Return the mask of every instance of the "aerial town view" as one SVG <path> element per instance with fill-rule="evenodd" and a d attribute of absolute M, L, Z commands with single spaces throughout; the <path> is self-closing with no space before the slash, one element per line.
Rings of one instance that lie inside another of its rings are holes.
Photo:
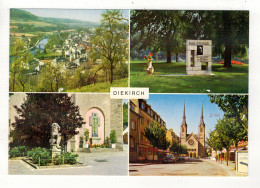
<path fill-rule="evenodd" d="M 129 29 L 128 24 L 128 11 L 112 10 L 74 10 L 52 9 L 10 9 L 10 55 L 9 92 L 63 92 L 67 91 L 86 92 L 109 92 L 109 87 L 128 87 L 128 54 L 129 48 L 128 33 Z"/>

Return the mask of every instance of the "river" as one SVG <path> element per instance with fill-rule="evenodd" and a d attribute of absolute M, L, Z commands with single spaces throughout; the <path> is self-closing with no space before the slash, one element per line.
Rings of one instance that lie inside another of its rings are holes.
<path fill-rule="evenodd" d="M 38 43 L 35 47 L 30 50 L 30 51 L 34 56 L 35 54 L 35 53 L 39 48 L 41 53 L 42 51 L 43 53 L 44 48 L 47 43 L 49 39 L 49 38 L 46 37 L 44 38 L 40 41 Z"/>
<path fill-rule="evenodd" d="M 49 39 L 49 37 L 44 37 L 44 38 L 40 40 L 34 48 L 30 49 L 30 53 L 31 51 L 32 55 L 35 55 L 35 52 L 38 50 L 36 49 L 40 49 L 40 52 L 43 52 L 44 48 L 47 43 Z M 14 58 L 13 56 L 9 56 L 9 61 L 10 65 L 12 63 Z"/>

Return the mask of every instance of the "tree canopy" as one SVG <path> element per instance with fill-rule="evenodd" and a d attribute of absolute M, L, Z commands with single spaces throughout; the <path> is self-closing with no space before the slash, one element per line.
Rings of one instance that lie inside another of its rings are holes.
<path fill-rule="evenodd" d="M 153 148 L 158 147 L 156 148 L 167 149 L 169 147 L 169 143 L 166 139 L 166 128 L 163 126 L 159 125 L 159 124 L 152 121 L 149 126 L 145 127 L 144 134 L 144 136 L 148 139 L 150 143 L 153 147 Z"/>
<path fill-rule="evenodd" d="M 188 153 L 187 150 L 187 146 L 185 145 L 181 145 L 177 142 L 173 142 L 171 146 L 170 147 L 170 151 L 171 151 L 177 154 L 187 154 Z"/>
<path fill-rule="evenodd" d="M 243 126 L 246 131 L 248 131 L 248 95 L 209 95 L 210 101 L 212 103 L 213 103 L 217 104 L 224 113 L 224 116 L 227 118 L 234 118 L 236 122 Z"/>
<path fill-rule="evenodd" d="M 128 60 L 128 27 L 127 20 L 123 17 L 121 12 L 118 10 L 108 10 L 102 14 L 101 25 L 96 28 L 94 36 L 91 39 L 92 47 L 93 51 L 92 52 L 92 56 L 99 57 L 102 61 L 102 67 L 105 71 L 109 69 L 110 75 L 110 83 L 112 83 L 114 79 L 114 68 L 121 69 L 120 73 L 128 72 L 126 63 Z"/>

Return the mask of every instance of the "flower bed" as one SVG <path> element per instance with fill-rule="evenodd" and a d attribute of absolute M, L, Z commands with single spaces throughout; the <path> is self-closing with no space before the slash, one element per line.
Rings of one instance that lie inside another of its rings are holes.
<path fill-rule="evenodd" d="M 231 60 L 231 64 L 242 65 L 243 65 L 245 64 L 234 60 Z M 217 64 L 224 64 L 224 61 L 222 61 Z"/>
<path fill-rule="evenodd" d="M 89 148 L 109 148 L 109 145 L 107 144 L 91 144 L 90 143 Z"/>

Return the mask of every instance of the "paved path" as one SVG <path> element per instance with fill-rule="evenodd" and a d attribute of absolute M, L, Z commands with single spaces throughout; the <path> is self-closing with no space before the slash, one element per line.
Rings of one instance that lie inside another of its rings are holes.
<path fill-rule="evenodd" d="M 117 152 L 99 153 L 79 153 L 79 162 L 84 162 L 85 166 L 78 167 L 58 168 L 35 169 L 21 160 L 9 160 L 9 174 L 30 175 L 32 174 L 37 175 L 128 175 L 128 151 L 121 152 Z"/>
<path fill-rule="evenodd" d="M 236 175 L 234 171 L 233 171 L 229 168 L 221 165 L 209 159 L 196 160 L 192 160 L 191 159 L 187 160 L 181 161 L 174 163 L 161 164 L 145 163 L 130 163 L 129 174 L 131 176 L 184 176 L 232 176 Z"/>

